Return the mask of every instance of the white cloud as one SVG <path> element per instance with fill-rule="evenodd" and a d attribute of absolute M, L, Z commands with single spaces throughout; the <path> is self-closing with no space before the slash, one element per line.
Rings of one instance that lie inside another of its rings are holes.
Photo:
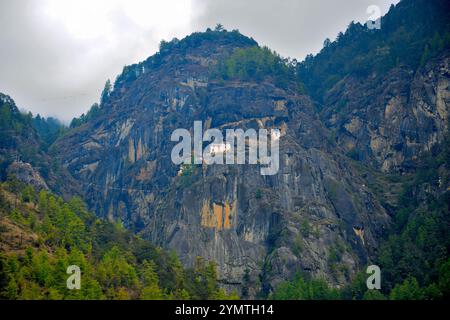
<path fill-rule="evenodd" d="M 156 31 L 156 35 L 161 37 L 170 35 L 188 27 L 191 21 L 193 12 L 192 5 L 190 0 L 167 0 L 163 1 L 147 0 L 67 0 L 63 1 L 59 0 L 45 0 L 41 8 L 42 13 L 60 23 L 75 37 L 79 39 L 94 39 L 113 38 L 120 34 L 123 20 L 127 19 L 143 30 L 151 30 Z"/>
<path fill-rule="evenodd" d="M 366 11 L 369 5 L 379 6 L 383 16 L 387 11 L 392 3 L 397 4 L 399 0 L 285 0 L 220 0 L 216 1 L 204 0 L 195 0 L 197 5 L 204 8 L 205 14 L 198 16 L 195 22 L 197 26 L 204 27 L 219 22 L 223 24 L 227 29 L 238 29 L 243 33 L 252 37 L 262 45 L 266 45 L 275 50 L 284 56 L 288 56 L 302 60 L 308 53 L 316 53 L 322 48 L 323 42 L 326 38 L 335 39 L 339 31 L 345 31 L 348 25 L 352 21 L 366 22 L 369 16 Z"/>
<path fill-rule="evenodd" d="M 326 37 L 334 38 L 339 31 L 343 31 L 351 20 L 363 20 L 367 17 L 366 9 L 369 4 L 379 5 L 385 14 L 390 3 L 398 0 L 282 0 L 90 0 L 1 0 L 0 8 L 0 91 L 11 95 L 19 106 L 45 116 L 55 116 L 66 121 L 86 111 L 92 103 L 98 100 L 104 83 L 108 77 L 114 80 L 124 66 L 141 61 L 156 52 L 161 39 L 169 40 L 175 37 L 181 38 L 195 31 L 202 31 L 220 21 L 228 29 L 236 29 L 286 56 L 302 58 L 308 53 L 318 51 Z"/>
<path fill-rule="evenodd" d="M 114 80 L 124 66 L 143 60 L 157 51 L 159 42 L 163 38 L 182 37 L 191 32 L 191 22 L 195 18 L 191 0 L 167 0 L 163 1 L 145 0 L 9 0 L 0 3 L 0 41 L 8 50 L 0 50 L 0 90 L 11 95 L 18 105 L 32 111 L 47 116 L 55 116 L 66 121 L 86 111 L 92 103 L 98 100 L 103 85 L 107 78 Z"/>

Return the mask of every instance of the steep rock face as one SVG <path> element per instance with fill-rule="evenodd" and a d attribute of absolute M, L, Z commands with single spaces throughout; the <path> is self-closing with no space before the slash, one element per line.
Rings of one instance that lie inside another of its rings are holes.
<path fill-rule="evenodd" d="M 211 80 L 211 67 L 237 47 L 254 45 L 253 41 L 244 37 L 229 42 L 227 33 L 217 33 L 214 41 L 202 40 L 181 49 L 187 42 L 182 41 L 166 54 L 132 67 L 132 74 L 120 77 L 104 114 L 72 131 L 52 147 L 54 153 L 79 182 L 85 199 L 98 214 L 123 221 L 125 225 L 161 246 L 175 250 L 185 264 L 190 265 L 198 255 L 217 262 L 222 282 L 232 288 L 249 284 L 252 297 L 261 289 L 260 277 L 267 290 L 300 271 L 325 277 L 336 284 L 345 283 L 354 272 L 368 262 L 389 219 L 384 210 L 366 187 L 340 148 L 329 139 L 330 132 L 322 126 L 309 99 L 290 90 L 277 87 L 268 79 L 261 82 Z M 202 120 L 204 129 L 253 128 L 280 128 L 280 170 L 275 176 L 261 176 L 259 165 L 196 165 L 186 174 L 179 175 L 180 167 L 173 164 L 170 157 L 174 143 L 170 141 L 171 132 L 179 127 L 192 130 L 194 122 Z M 243 275 L 250 274 L 250 283 L 243 284 Z"/>
<path fill-rule="evenodd" d="M 450 102 L 450 52 L 446 51 L 439 56 L 429 61 L 422 67 L 415 71 L 407 67 L 399 67 L 392 70 L 385 75 L 373 75 L 367 78 L 349 76 L 342 80 L 330 90 L 325 97 L 322 115 L 327 126 L 336 132 L 336 138 L 340 146 L 352 157 L 373 165 L 383 171 L 405 171 L 421 152 L 430 150 L 432 146 L 442 139 L 446 129 Z"/>

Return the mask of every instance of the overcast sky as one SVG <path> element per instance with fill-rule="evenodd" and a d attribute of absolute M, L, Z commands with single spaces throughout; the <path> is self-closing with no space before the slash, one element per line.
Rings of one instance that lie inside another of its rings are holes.
<path fill-rule="evenodd" d="M 156 52 L 161 39 L 169 40 L 175 37 L 181 38 L 195 31 L 203 31 L 219 22 L 229 30 L 238 29 L 244 34 L 252 37 L 262 45 L 267 45 L 282 55 L 302 60 L 308 54 L 320 51 L 325 38 L 334 39 L 339 31 L 344 31 L 351 20 L 365 22 L 370 15 L 366 12 L 369 5 L 378 5 L 383 15 L 392 3 L 396 4 L 397 0 L 156 0 L 0 0 L 0 92 L 9 94 L 20 108 L 47 116 L 54 116 L 66 122 L 88 110 L 91 105 L 98 100 L 105 82 L 109 77 L 113 81 L 125 65 L 140 62 Z"/>

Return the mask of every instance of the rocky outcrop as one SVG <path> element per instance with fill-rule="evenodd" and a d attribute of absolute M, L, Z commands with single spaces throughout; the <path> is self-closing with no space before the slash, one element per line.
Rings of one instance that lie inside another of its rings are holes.
<path fill-rule="evenodd" d="M 37 170 L 33 168 L 31 164 L 20 161 L 15 161 L 8 167 L 7 172 L 8 175 L 13 175 L 17 179 L 36 188 L 38 190 L 43 190 L 41 189 L 50 190 L 45 181 Z"/>
<path fill-rule="evenodd" d="M 53 149 L 58 158 L 80 183 L 84 198 L 97 213 L 112 220 L 120 219 L 127 226 L 159 245 L 176 251 L 186 265 L 191 265 L 197 256 L 216 261 L 222 283 L 228 288 L 240 288 L 247 269 L 252 283 L 250 293 L 253 297 L 262 288 L 259 279 L 263 279 L 264 290 L 268 290 L 284 279 L 289 279 L 298 271 L 326 278 L 335 285 L 346 283 L 355 272 L 368 262 L 376 250 L 378 238 L 390 221 L 383 208 L 367 188 L 340 148 L 329 139 L 330 133 L 321 123 L 308 97 L 276 86 L 270 79 L 259 82 L 231 80 L 215 80 L 211 75 L 211 66 L 238 47 L 252 45 L 252 40 L 228 41 L 224 33 L 212 41 L 205 40 L 183 50 L 176 47 L 155 66 L 151 59 L 134 68 L 145 71 L 131 81 L 119 82 L 103 114 L 69 133 L 54 145 Z M 171 132 L 179 127 L 192 130 L 194 121 L 202 121 L 205 129 L 280 129 L 280 169 L 275 176 L 261 176 L 259 165 L 195 165 L 186 173 L 172 163 L 170 156 L 174 143 L 170 141 Z M 364 229 L 363 235 L 354 231 Z"/>
<path fill-rule="evenodd" d="M 407 171 L 411 161 L 415 161 L 420 153 L 427 151 L 435 144 L 442 139 L 448 124 L 448 111 L 450 103 L 450 71 L 449 66 L 450 54 L 448 50 L 427 63 L 416 71 L 407 67 L 401 67 L 395 68 L 385 75 L 374 75 L 364 79 L 352 76 L 343 79 L 326 95 L 323 105 L 322 116 L 327 126 L 334 131 L 338 144 L 353 158 L 375 166 L 385 172 L 392 171 Z"/>

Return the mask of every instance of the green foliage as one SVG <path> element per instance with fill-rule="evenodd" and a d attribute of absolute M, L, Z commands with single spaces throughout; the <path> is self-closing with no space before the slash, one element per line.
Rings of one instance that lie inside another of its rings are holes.
<path fill-rule="evenodd" d="M 31 113 L 23 113 L 19 111 L 13 100 L 9 97 L 0 93 L 0 173 L 0 181 L 11 180 L 11 175 L 8 175 L 6 169 L 14 162 L 20 161 L 31 164 L 44 178 L 48 178 L 52 170 L 48 157 L 45 153 L 53 142 L 59 137 L 65 133 L 67 129 L 63 125 L 53 118 L 41 118 L 38 114 L 35 118 Z"/>
<path fill-rule="evenodd" d="M 102 106 L 106 104 L 107 103 L 112 91 L 112 87 L 110 79 L 108 79 L 105 84 L 104 88 L 101 94 L 100 103 Z"/>
<path fill-rule="evenodd" d="M 1 148 L 0 161 L 0 180 L 6 180 L 6 168 L 15 160 L 21 159 L 21 160 L 35 164 L 38 162 L 39 154 L 39 144 L 37 134 L 33 128 L 33 117 L 31 113 L 26 114 L 19 111 L 14 102 L 10 97 L 0 93 L 0 144 Z"/>
<path fill-rule="evenodd" d="M 299 256 L 304 249 L 304 243 L 301 235 L 296 235 L 296 236 L 292 245 L 292 249 L 294 254 L 297 256 Z"/>
<path fill-rule="evenodd" d="M 244 272 L 242 288 L 241 294 L 242 292 L 242 298 L 244 299 L 248 299 L 249 295 L 249 291 L 250 277 L 250 271 L 247 267 Z"/>
<path fill-rule="evenodd" d="M 406 179 L 394 177 L 389 177 L 392 181 L 403 184 L 404 189 L 399 197 L 398 206 L 393 217 L 392 229 L 381 247 L 375 264 L 379 265 L 382 271 L 382 284 L 381 291 L 367 289 L 366 282 L 368 275 L 363 272 L 358 273 L 349 285 L 338 292 L 343 299 L 370 300 L 388 299 L 397 300 L 445 299 L 450 295 L 450 259 L 448 255 L 450 248 L 450 235 L 448 231 L 450 227 L 450 192 L 448 188 L 450 178 L 450 133 L 447 132 L 444 141 L 433 148 L 430 153 L 422 156 L 412 177 Z M 317 296 L 308 292 L 311 283 L 298 277 L 292 281 L 283 283 L 276 290 L 272 297 L 279 299 L 311 299 Z M 331 270 L 336 270 L 345 249 L 339 242 L 329 249 L 328 263 Z M 431 188 L 436 191 L 430 193 Z"/>
<path fill-rule="evenodd" d="M 19 135 L 28 136 L 28 128 L 31 127 L 32 120 L 32 116 L 30 113 L 26 114 L 19 112 L 13 101 L 7 96 L 0 94 L 0 129 L 2 140 L 0 140 L 2 146 L 6 147 L 10 143 L 2 138 L 12 135 Z"/>
<path fill-rule="evenodd" d="M 175 55 L 186 56 L 189 50 L 205 44 L 212 43 L 219 45 L 232 45 L 242 47 L 254 46 L 258 44 L 253 39 L 243 36 L 238 30 L 228 31 L 222 28 L 224 26 L 219 26 L 215 30 L 207 29 L 206 32 L 196 32 L 180 40 L 175 38 L 170 41 L 161 40 L 160 45 L 160 50 L 154 55 L 150 57 L 144 62 L 124 67 L 122 74 L 119 75 L 114 83 L 114 90 L 127 86 L 135 81 L 143 72 L 144 69 L 145 72 L 157 69 L 161 67 L 164 61 L 164 58 L 171 54 Z M 185 63 L 185 59 L 176 59 L 179 61 L 173 60 L 170 62 L 184 64 Z"/>
<path fill-rule="evenodd" d="M 143 285 L 141 299 L 148 300 L 157 300 L 166 298 L 163 292 L 159 287 L 159 280 L 158 276 L 156 272 L 156 264 L 152 261 L 144 261 L 141 273 L 142 273 Z M 186 290 L 184 293 L 186 298 L 189 296 Z"/>
<path fill-rule="evenodd" d="M 424 294 L 417 281 L 414 277 L 406 279 L 402 284 L 397 284 L 393 289 L 390 294 L 390 300 L 420 300 L 424 298 Z"/>
<path fill-rule="evenodd" d="M 395 289 L 394 298 L 403 297 L 402 291 L 405 286 L 415 286 L 416 282 L 427 298 L 448 297 L 449 289 L 449 283 L 444 280 L 448 273 L 446 265 L 450 248 L 450 236 L 448 232 L 450 225 L 450 191 L 444 189 L 440 192 L 423 192 L 432 186 L 439 187 L 448 185 L 450 170 L 449 144 L 450 140 L 450 135 L 448 132 L 441 145 L 436 145 L 431 152 L 420 159 L 413 179 L 406 183 L 399 201 L 399 207 L 393 221 L 393 228 L 390 235 L 381 248 L 379 256 L 379 264 L 382 269 L 386 292 Z"/>
<path fill-rule="evenodd" d="M 79 118 L 73 118 L 70 124 L 70 128 L 75 128 L 95 119 L 104 114 L 107 109 L 108 111 L 108 102 L 110 101 L 110 97 L 113 92 L 113 87 L 111 83 L 110 79 L 108 79 L 105 84 L 104 88 L 102 91 L 100 98 L 100 104 L 94 103 L 86 114 L 83 113 Z M 126 69 L 124 68 L 124 74 Z"/>
<path fill-rule="evenodd" d="M 180 169 L 181 171 L 180 179 L 180 183 L 181 187 L 185 188 L 189 186 L 196 181 L 196 177 L 199 172 L 199 168 L 198 165 L 195 165 L 195 161 L 194 156 L 192 156 L 191 161 L 191 163 L 187 164 L 182 164 Z"/>
<path fill-rule="evenodd" d="M 317 101 L 321 101 L 328 91 L 342 79 L 350 75 L 365 79 L 369 74 L 381 77 L 394 68 L 401 66 L 407 66 L 415 70 L 450 47 L 450 21 L 448 13 L 448 4 L 446 0 L 428 1 L 424 0 L 416 1 L 402 1 L 390 10 L 386 16 L 382 18 L 382 28 L 378 30 L 370 30 L 364 25 L 352 22 L 344 34 L 340 33 L 334 42 L 325 41 L 324 46 L 320 53 L 316 56 L 308 55 L 303 63 L 298 64 L 298 73 L 300 78 L 304 82 L 308 92 Z"/>
<path fill-rule="evenodd" d="M 45 118 L 42 117 L 38 114 L 33 120 L 33 126 L 38 134 L 42 143 L 41 149 L 48 150 L 49 146 L 59 138 L 67 132 L 68 128 L 62 124 L 59 120 L 51 117 Z"/>
<path fill-rule="evenodd" d="M 91 120 L 92 120 L 103 114 L 103 109 L 96 103 L 94 103 L 86 114 L 82 114 L 79 118 L 73 118 L 70 124 L 70 128 L 75 128 L 84 124 Z M 108 98 L 103 98 L 106 99 Z"/>
<path fill-rule="evenodd" d="M 33 187 L 31 186 L 26 186 L 22 192 L 21 195 L 21 200 L 24 202 L 34 202 L 36 199 L 36 193 Z"/>
<path fill-rule="evenodd" d="M 304 237 L 309 237 L 312 231 L 312 228 L 308 220 L 306 219 L 302 219 L 302 221 L 300 225 L 300 231 Z"/>
<path fill-rule="evenodd" d="M 218 23 L 219 24 L 216 24 L 214 31 L 219 32 L 221 32 L 225 30 L 222 24 Z"/>
<path fill-rule="evenodd" d="M 287 88 L 290 82 L 295 84 L 296 78 L 295 69 L 289 60 L 281 58 L 277 53 L 273 52 L 267 47 L 252 46 L 247 48 L 239 48 L 234 51 L 231 56 L 224 60 L 219 62 L 214 73 L 221 79 L 237 79 L 247 81 L 255 81 L 259 82 L 271 77 L 279 87 Z M 300 90 L 300 86 L 297 88 Z"/>
<path fill-rule="evenodd" d="M 234 293 L 227 297 L 225 292 L 220 288 L 217 282 L 217 277 L 216 264 L 213 262 L 206 262 L 202 257 L 197 257 L 193 269 L 187 270 L 186 279 L 186 286 L 187 290 L 190 294 L 190 297 L 195 300 L 217 299 L 221 299 L 230 298 L 230 299 L 237 298 Z"/>
<path fill-rule="evenodd" d="M 386 296 L 383 295 L 380 291 L 376 290 L 367 290 L 364 295 L 363 298 L 363 300 L 387 300 Z"/>
<path fill-rule="evenodd" d="M 277 300 L 337 300 L 341 299 L 341 293 L 336 289 L 330 288 L 326 281 L 320 279 L 316 279 L 306 280 L 299 275 L 297 275 L 293 281 L 286 282 L 282 283 L 272 295 L 271 298 Z"/>
<path fill-rule="evenodd" d="M 216 266 L 199 258 L 194 268 L 184 269 L 175 255 L 155 247 L 121 227 L 97 218 L 87 210 L 82 200 L 76 197 L 67 202 L 46 191 L 42 191 L 38 194 L 29 186 L 18 185 L 13 187 L 4 182 L 0 188 L 3 204 L 0 208 L 0 219 L 10 219 L 25 232 L 33 234 L 38 238 L 38 246 L 25 243 L 20 251 L 6 252 L 0 253 L 0 299 L 168 299 L 238 299 L 235 293 L 227 294 L 218 284 Z M 67 275 L 66 270 L 69 265 L 78 265 L 81 270 L 81 290 L 67 290 L 66 285 Z M 13 204 L 9 204 L 5 193 L 9 193 L 9 198 L 15 197 Z"/>
<path fill-rule="evenodd" d="M 450 270 L 449 266 L 450 236 L 448 232 L 450 225 L 450 193 L 448 189 L 450 173 L 450 135 L 448 131 L 442 143 L 435 145 L 429 153 L 425 154 L 419 159 L 413 175 L 406 179 L 390 178 L 395 182 L 401 182 L 403 189 L 399 196 L 398 205 L 393 216 L 392 227 L 380 249 L 376 263 L 382 268 L 382 292 L 392 299 L 444 299 L 449 296 L 450 286 L 448 279 Z M 361 290 L 356 294 L 350 294 L 351 298 L 361 298 L 365 293 Z"/>
<path fill-rule="evenodd" d="M 352 280 L 350 284 L 343 288 L 342 293 L 342 297 L 347 300 L 362 300 L 368 291 L 366 283 L 367 278 L 367 274 L 365 272 L 361 271 L 362 272 L 358 272 Z"/>

